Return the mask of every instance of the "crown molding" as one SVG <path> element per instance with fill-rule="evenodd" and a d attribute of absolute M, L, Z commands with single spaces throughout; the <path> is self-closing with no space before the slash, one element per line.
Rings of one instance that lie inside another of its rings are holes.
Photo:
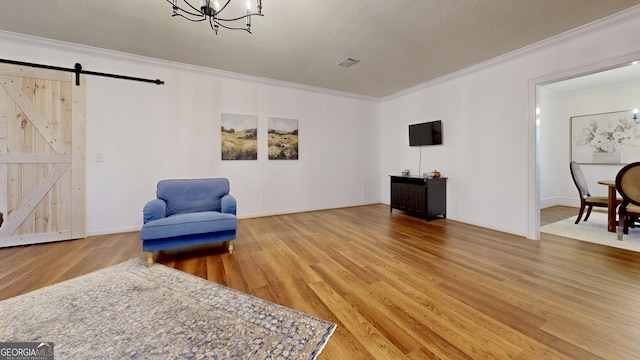
<path fill-rule="evenodd" d="M 186 71 L 200 74 L 253 82 L 261 84 L 313 92 L 320 94 L 345 97 L 377 103 L 382 102 L 380 98 L 352 93 L 318 87 L 291 82 L 271 79 L 227 71 L 165 60 L 84 45 L 0 30 L 0 42 L 14 43 L 21 46 L 30 46 L 58 51 L 77 53 L 79 57 L 90 56 L 118 61 L 124 61 L 145 66 L 153 66 L 180 71 Z M 9 59 L 17 61 L 34 62 L 24 59 Z M 63 67 L 69 65 L 51 64 L 45 65 L 59 66 Z"/>

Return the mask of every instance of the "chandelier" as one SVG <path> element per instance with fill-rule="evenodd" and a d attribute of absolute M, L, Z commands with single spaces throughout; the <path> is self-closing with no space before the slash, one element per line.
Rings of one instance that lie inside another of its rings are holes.
<path fill-rule="evenodd" d="M 220 27 L 232 30 L 244 30 L 251 34 L 251 16 L 263 16 L 262 9 L 261 0 L 257 0 L 257 12 L 252 12 L 251 3 L 247 0 L 246 14 L 238 16 L 225 18 L 221 17 L 221 14 L 227 7 L 232 0 L 221 0 L 225 4 L 221 6 L 218 1 L 204 0 L 200 0 L 200 6 L 196 7 L 190 3 L 191 0 L 165 0 L 172 4 L 173 12 L 172 16 L 179 16 L 193 22 L 208 21 L 213 31 L 217 34 Z M 240 24 L 244 19 L 244 23 L 241 27 Z"/>

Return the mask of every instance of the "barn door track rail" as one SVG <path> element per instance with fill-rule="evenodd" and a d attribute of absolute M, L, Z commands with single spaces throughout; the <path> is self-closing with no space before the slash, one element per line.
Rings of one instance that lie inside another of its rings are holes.
<path fill-rule="evenodd" d="M 150 83 L 154 83 L 161 86 L 165 82 L 158 79 L 147 79 L 122 75 L 90 71 L 83 70 L 80 63 L 75 64 L 74 68 L 67 68 L 48 65 L 31 63 L 12 60 L 4 59 L 0 59 L 0 63 L 6 63 L 16 65 L 34 67 L 60 71 L 71 72 L 76 73 L 76 86 L 80 86 L 80 74 L 84 74 L 114 78 L 128 80 L 144 82 Z"/>

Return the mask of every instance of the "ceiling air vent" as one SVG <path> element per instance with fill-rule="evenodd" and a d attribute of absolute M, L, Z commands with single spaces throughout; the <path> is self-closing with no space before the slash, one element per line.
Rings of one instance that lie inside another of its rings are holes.
<path fill-rule="evenodd" d="M 355 59 L 347 57 L 339 63 L 337 64 L 340 66 L 345 67 L 349 67 L 359 62 L 360 60 Z"/>

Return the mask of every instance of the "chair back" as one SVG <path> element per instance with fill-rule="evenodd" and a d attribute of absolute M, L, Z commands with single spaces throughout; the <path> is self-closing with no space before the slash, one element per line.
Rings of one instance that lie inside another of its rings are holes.
<path fill-rule="evenodd" d="M 640 206 L 640 162 L 635 162 L 627 165 L 619 171 L 616 177 L 616 188 L 623 199 L 623 204 L 629 203 Z"/>
<path fill-rule="evenodd" d="M 158 198 L 164 200 L 166 203 L 167 216 L 182 213 L 210 211 L 221 211 L 221 199 L 224 195 L 229 194 L 230 189 L 228 179 L 224 178 L 207 178 L 205 179 L 169 179 L 158 182 L 156 194 Z"/>
<path fill-rule="evenodd" d="M 583 173 L 579 164 L 574 161 L 570 161 L 570 170 L 574 183 L 579 191 L 582 198 L 589 197 L 590 195 L 588 188 L 586 179 Z"/>

